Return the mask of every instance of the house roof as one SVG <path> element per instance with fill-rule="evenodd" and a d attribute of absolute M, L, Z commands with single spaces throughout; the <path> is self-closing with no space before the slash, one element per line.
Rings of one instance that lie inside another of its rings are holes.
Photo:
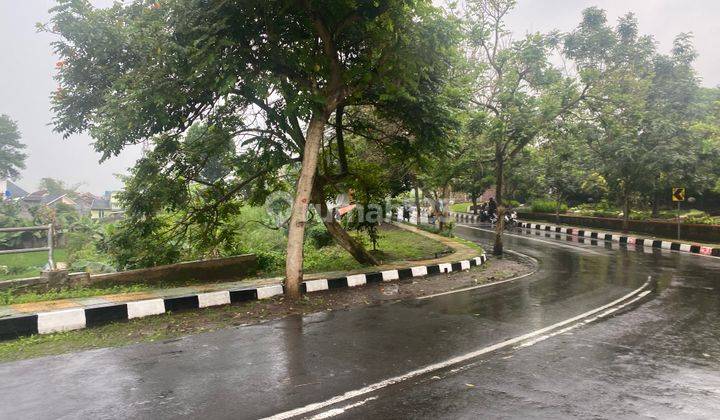
<path fill-rule="evenodd" d="M 111 206 L 109 201 L 108 200 L 96 198 L 93 201 L 90 208 L 93 210 L 98 210 L 102 209 L 104 210 L 111 209 Z"/>
<path fill-rule="evenodd" d="M 21 198 L 27 196 L 29 193 L 10 180 L 5 180 L 4 182 L 5 186 L 4 191 L 1 192 L 5 198 Z"/>
<path fill-rule="evenodd" d="M 93 205 L 92 204 L 94 200 L 98 199 L 100 198 L 90 193 L 84 192 L 83 193 L 79 193 L 75 198 L 74 200 L 77 204 L 86 208 L 88 208 Z"/>
<path fill-rule="evenodd" d="M 66 195 L 68 194 L 48 194 L 42 198 L 42 204 L 49 205 L 50 205 L 61 200 L 65 198 L 70 201 L 70 202 L 75 203 L 71 198 Z"/>
<path fill-rule="evenodd" d="M 48 195 L 48 191 L 46 190 L 38 190 L 26 195 L 23 199 L 24 201 L 41 202 L 46 195 Z"/>

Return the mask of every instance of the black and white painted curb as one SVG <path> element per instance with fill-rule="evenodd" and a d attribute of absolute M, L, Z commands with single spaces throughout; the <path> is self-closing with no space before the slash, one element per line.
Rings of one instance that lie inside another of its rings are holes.
<path fill-rule="evenodd" d="M 98 305 L 0 318 L 0 339 L 7 339 L 36 334 L 44 334 L 81 329 L 115 322 L 178 311 L 195 309 L 263 299 L 283 294 L 284 290 L 282 284 L 261 287 L 216 291 L 173 297 L 166 297 L 136 301 Z M 305 293 L 333 289 L 347 288 L 388 281 L 428 276 L 465 270 L 484 264 L 487 260 L 486 254 L 480 256 L 455 262 L 419 266 L 326 279 L 309 280 L 301 283 L 301 291 Z"/>
<path fill-rule="evenodd" d="M 518 227 L 522 228 L 539 230 L 552 233 L 558 233 L 577 236 L 583 238 L 614 242 L 642 247 L 649 247 L 712 256 L 720 257 L 720 248 L 713 248 L 694 244 L 634 237 L 574 227 L 565 227 L 520 221 Z M 456 220 L 473 223 L 480 222 L 480 217 L 477 215 L 462 213 L 454 213 Z"/>
<path fill-rule="evenodd" d="M 520 222 L 518 227 L 578 236 L 584 238 L 616 242 L 624 244 L 663 249 L 712 256 L 720 257 L 720 248 L 714 248 L 693 244 L 644 238 L 640 238 L 597 231 L 593 231 L 581 228 L 571 228 L 549 225 L 527 222 Z"/>

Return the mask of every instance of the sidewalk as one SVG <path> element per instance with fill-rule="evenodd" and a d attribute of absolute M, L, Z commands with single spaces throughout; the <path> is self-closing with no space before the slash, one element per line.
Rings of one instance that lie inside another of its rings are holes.
<path fill-rule="evenodd" d="M 67 299 L 0 306 L 0 339 L 30 333 L 45 333 L 82 328 L 114 321 L 135 318 L 183 309 L 193 309 L 272 297 L 283 293 L 282 277 L 275 277 L 186 287 L 159 289 L 140 292 L 108 295 L 86 298 Z M 437 258 L 415 261 L 397 261 L 379 266 L 346 272 L 330 272 L 307 274 L 301 287 L 303 293 L 338 288 L 359 286 L 369 283 L 423 276 L 462 270 L 483 264 L 487 259 L 478 250 L 455 240 L 431 233 L 412 226 L 395 223 L 398 227 L 438 241 L 455 251 Z"/>

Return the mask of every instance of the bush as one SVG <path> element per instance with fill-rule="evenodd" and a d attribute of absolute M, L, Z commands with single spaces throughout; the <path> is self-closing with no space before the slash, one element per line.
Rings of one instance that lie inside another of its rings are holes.
<path fill-rule="evenodd" d="M 410 224 L 413 226 L 422 230 L 432 233 L 451 238 L 454 237 L 453 231 L 455 226 L 455 222 L 450 221 L 445 224 L 445 228 L 441 231 L 438 226 L 438 222 L 434 225 L 426 225 L 422 224 L 418 225 Z"/>
<path fill-rule="evenodd" d="M 691 213 L 687 214 L 685 218 L 683 219 L 683 223 L 694 224 L 720 224 L 720 218 L 713 217 L 704 212 L 698 211 L 692 211 Z"/>
<path fill-rule="evenodd" d="M 334 244 L 333 238 L 327 230 L 323 224 L 315 224 L 308 229 L 306 237 L 314 246 L 314 247 L 318 249 L 329 246 Z"/>
<path fill-rule="evenodd" d="M 247 252 L 255 253 L 256 257 L 258 270 L 265 273 L 280 273 L 285 265 L 285 255 L 283 252 L 264 249 L 254 249 Z"/>
<path fill-rule="evenodd" d="M 555 213 L 557 208 L 557 202 L 550 200 L 536 200 L 532 202 L 531 207 L 532 212 L 539 213 Z M 560 205 L 560 213 L 564 213 L 568 210 L 568 206 L 562 202 Z"/>
<path fill-rule="evenodd" d="M 571 212 L 578 215 L 585 216 L 609 218 L 616 218 L 621 217 L 622 212 L 605 200 L 603 200 L 597 203 L 587 203 L 579 205 L 570 209 Z M 639 219 L 643 217 L 641 213 L 635 212 L 631 214 L 631 219 L 634 216 Z"/>

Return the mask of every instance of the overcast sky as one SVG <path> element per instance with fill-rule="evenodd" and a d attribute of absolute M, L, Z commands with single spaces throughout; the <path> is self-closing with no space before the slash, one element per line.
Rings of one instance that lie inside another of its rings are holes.
<path fill-rule="evenodd" d="M 49 20 L 47 11 L 53 4 L 54 0 L 0 0 L 0 113 L 8 114 L 19 123 L 28 154 L 27 167 L 18 183 L 29 191 L 36 187 L 40 178 L 51 177 L 63 179 L 69 184 L 84 183 L 83 190 L 97 193 L 122 187 L 115 175 L 126 171 L 140 155 L 140 148 L 128 149 L 118 157 L 100 164 L 98 155 L 93 151 L 90 137 L 78 136 L 64 140 L 47 126 L 52 117 L 49 107 L 49 94 L 56 88 L 52 76 L 57 58 L 53 56 L 49 43 L 52 39 L 51 35 L 35 32 L 35 22 Z M 661 52 L 669 51 L 674 36 L 681 32 L 693 32 L 699 56 L 696 67 L 706 86 L 720 85 L 720 10 L 720 0 L 520 0 L 508 20 L 509 27 L 519 36 L 527 32 L 572 29 L 579 22 L 582 9 L 595 5 L 607 10 L 611 22 L 631 10 L 638 15 L 641 32 L 655 36 Z M 110 4 L 109 0 L 94 0 L 96 4 Z"/>

